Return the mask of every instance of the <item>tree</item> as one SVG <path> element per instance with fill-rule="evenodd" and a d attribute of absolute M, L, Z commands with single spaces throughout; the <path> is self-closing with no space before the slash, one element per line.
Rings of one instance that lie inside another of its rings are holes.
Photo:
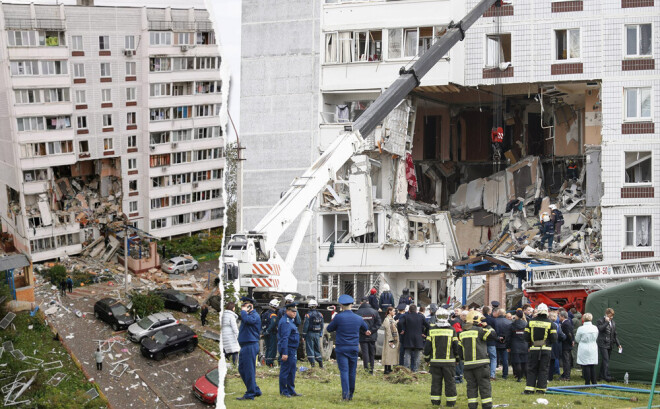
<path fill-rule="evenodd" d="M 232 234 L 236 233 L 238 211 L 237 213 L 237 197 L 238 189 L 237 176 L 239 159 L 238 161 L 238 145 L 235 141 L 227 145 L 226 152 L 225 186 L 225 210 L 226 220 L 225 237 L 230 238 Z"/>
<path fill-rule="evenodd" d="M 55 265 L 49 269 L 49 275 L 51 283 L 55 285 L 59 285 L 62 280 L 66 279 L 66 275 L 67 273 L 66 269 L 63 265 L 57 264 Z"/>
<path fill-rule="evenodd" d="M 132 304 L 131 310 L 132 310 L 134 314 L 140 317 L 145 317 L 151 314 L 159 312 L 164 309 L 164 300 L 156 294 L 150 293 L 145 294 L 132 291 L 130 297 Z"/>

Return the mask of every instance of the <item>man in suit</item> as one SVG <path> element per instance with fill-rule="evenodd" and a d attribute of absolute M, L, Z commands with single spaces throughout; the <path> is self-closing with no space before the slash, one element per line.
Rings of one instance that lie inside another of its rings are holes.
<path fill-rule="evenodd" d="M 597 342 L 601 362 L 599 379 L 603 379 L 608 382 L 612 381 L 612 378 L 609 372 L 609 362 L 613 347 L 615 344 L 618 348 L 622 348 L 618 340 L 616 332 L 616 326 L 613 320 L 614 314 L 614 310 L 611 308 L 607 308 L 605 312 L 605 316 L 597 321 L 597 327 L 599 331 Z"/>
<path fill-rule="evenodd" d="M 559 314 L 560 326 L 566 338 L 562 342 L 562 360 L 563 372 L 560 377 L 560 380 L 570 381 L 572 351 L 574 344 L 573 323 L 569 318 L 568 311 L 561 311 Z"/>
<path fill-rule="evenodd" d="M 409 312 L 404 317 L 404 319 L 400 320 L 397 326 L 399 332 L 403 337 L 402 345 L 405 350 L 404 359 L 404 365 L 413 372 L 417 372 L 419 361 L 419 355 L 424 346 L 425 334 L 428 333 L 429 325 L 426 321 L 424 316 L 418 314 L 416 305 L 412 304 L 409 308 Z"/>

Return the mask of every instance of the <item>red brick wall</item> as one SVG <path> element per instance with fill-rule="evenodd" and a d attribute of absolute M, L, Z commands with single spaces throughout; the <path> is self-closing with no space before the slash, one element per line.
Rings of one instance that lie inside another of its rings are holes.
<path fill-rule="evenodd" d="M 494 78 L 499 78 L 514 77 L 514 69 L 511 65 L 505 70 L 503 71 L 498 68 L 483 68 L 483 79 Z"/>
<path fill-rule="evenodd" d="M 625 252 L 621 252 L 621 259 L 623 260 L 636 259 L 641 258 L 654 257 L 654 252 L 652 251 L 623 251 Z"/>
<path fill-rule="evenodd" d="M 574 1 L 569 1 L 553 2 L 551 5 L 551 9 L 552 13 L 567 12 L 574 12 L 583 11 L 583 0 L 576 0 Z"/>
<path fill-rule="evenodd" d="M 583 74 L 583 63 L 559 63 L 557 64 L 551 64 L 551 75 L 557 75 L 578 74 Z"/>
<path fill-rule="evenodd" d="M 500 7 L 493 6 L 487 11 L 483 14 L 483 17 L 488 17 L 509 16 L 513 16 L 514 14 L 514 10 L 513 5 L 509 4 L 510 5 L 504 5 Z"/>
<path fill-rule="evenodd" d="M 654 122 L 644 122 L 642 123 L 626 123 L 622 124 L 622 134 L 654 134 Z"/>
<path fill-rule="evenodd" d="M 655 68 L 654 59 L 635 59 L 631 60 L 622 60 L 622 70 L 625 71 L 648 70 L 654 70 Z"/>
<path fill-rule="evenodd" d="M 654 7 L 654 0 L 622 0 L 621 3 L 621 7 L 624 8 L 647 7 Z"/>
<path fill-rule="evenodd" d="M 654 198 L 654 187 L 622 187 L 621 190 L 621 198 Z"/>

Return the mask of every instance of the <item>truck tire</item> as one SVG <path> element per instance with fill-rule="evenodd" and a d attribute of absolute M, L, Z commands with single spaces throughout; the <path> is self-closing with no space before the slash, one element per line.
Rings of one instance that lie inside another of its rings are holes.
<path fill-rule="evenodd" d="M 323 336 L 321 340 L 321 352 L 322 358 L 326 361 L 330 359 L 334 347 L 334 343 L 331 335 L 327 333 L 324 332 Z"/>

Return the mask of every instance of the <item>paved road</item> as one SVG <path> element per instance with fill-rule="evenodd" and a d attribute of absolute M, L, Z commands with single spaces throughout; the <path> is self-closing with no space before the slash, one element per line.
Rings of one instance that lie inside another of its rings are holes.
<path fill-rule="evenodd" d="M 93 305 L 97 300 L 107 296 L 117 297 L 117 286 L 110 286 L 105 282 L 75 289 L 73 293 L 62 298 L 62 304 L 72 312 L 62 311 L 47 317 L 57 330 L 64 343 L 74 354 L 87 372 L 98 384 L 115 409 L 203 408 L 208 407 L 197 400 L 191 392 L 195 380 L 217 365 L 217 361 L 198 348 L 190 354 L 182 353 L 171 355 L 158 362 L 141 357 L 139 346 L 125 339 L 124 332 L 114 333 L 108 325 L 93 316 Z M 95 340 L 107 340 L 115 336 L 120 342 L 106 344 L 105 348 L 111 347 L 105 358 L 102 371 L 97 371 L 94 358 L 94 352 L 99 343 Z M 58 291 L 50 289 L 50 286 L 42 286 L 36 292 L 37 302 L 44 306 L 57 298 Z M 120 377 L 111 376 L 110 372 L 114 362 L 126 359 L 127 369 Z M 177 318 L 188 320 L 183 323 L 196 329 L 200 327 L 199 321 L 191 315 L 172 312 Z M 86 315 L 81 318 L 76 317 L 73 312 L 77 309 Z"/>

